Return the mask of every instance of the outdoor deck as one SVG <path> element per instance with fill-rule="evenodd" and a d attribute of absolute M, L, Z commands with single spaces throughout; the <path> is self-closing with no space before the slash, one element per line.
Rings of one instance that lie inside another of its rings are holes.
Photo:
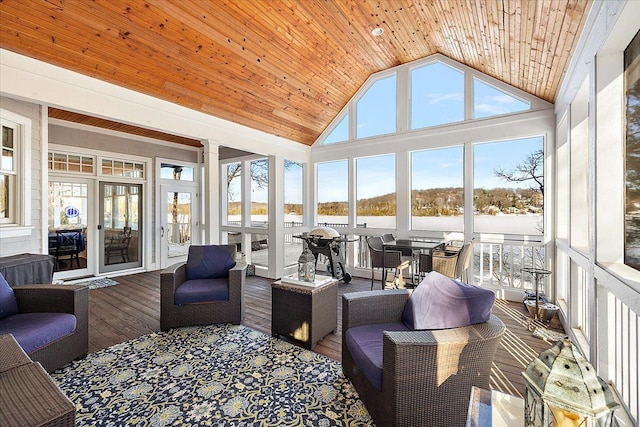
<path fill-rule="evenodd" d="M 115 278 L 120 285 L 90 291 L 89 352 L 93 352 L 149 333 L 159 331 L 160 270 Z M 543 350 L 551 346 L 554 342 L 533 337 L 527 326 L 529 318 L 522 304 L 498 300 L 494 308 L 494 314 L 501 318 L 508 329 L 502 340 L 497 353 L 492 373 L 491 388 L 519 396 L 523 396 L 524 386 L 521 373 L 531 360 Z M 246 310 L 244 325 L 265 333 L 271 334 L 271 280 L 255 276 L 247 277 L 247 285 L 245 290 Z M 339 297 L 338 308 L 338 331 L 326 337 L 315 346 L 313 351 L 337 360 L 341 360 L 341 297 Z M 354 278 L 349 284 L 339 284 L 339 295 L 350 292 L 370 290 L 370 283 L 369 279 Z M 551 323 L 552 329 L 561 332 L 558 320 L 554 319 Z"/>

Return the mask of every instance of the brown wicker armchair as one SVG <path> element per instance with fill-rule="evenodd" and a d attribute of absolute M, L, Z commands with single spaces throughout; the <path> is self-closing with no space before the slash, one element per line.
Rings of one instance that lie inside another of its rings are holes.
<path fill-rule="evenodd" d="M 488 388 L 491 367 L 494 355 L 505 328 L 503 323 L 493 314 L 488 322 L 465 327 L 440 330 L 400 331 L 385 330 L 383 334 L 382 371 L 381 390 L 372 384 L 351 355 L 345 339 L 348 329 L 356 326 L 377 324 L 400 323 L 404 307 L 409 297 L 409 292 L 405 290 L 391 290 L 352 293 L 343 295 L 342 340 L 342 362 L 344 374 L 350 379 L 377 426 L 410 426 L 461 426 L 465 424 L 471 387 Z"/>
<path fill-rule="evenodd" d="M 198 325 L 203 325 L 217 323 L 225 323 L 240 324 L 244 314 L 244 289 L 247 265 L 243 263 L 238 263 L 228 271 L 228 277 L 213 280 L 223 280 L 227 287 L 227 298 L 220 300 L 214 300 L 199 302 L 179 304 L 175 303 L 176 290 L 187 281 L 187 269 L 188 259 L 187 263 L 174 264 L 161 272 L 161 303 L 160 322 L 161 330 L 165 331 L 171 328 Z M 235 256 L 235 245 L 220 245 L 233 257 Z M 191 251 L 203 248 L 191 245 L 189 257 L 193 256 Z"/>
<path fill-rule="evenodd" d="M 29 357 L 35 362 L 39 362 L 47 372 L 51 372 L 73 360 L 85 357 L 88 352 L 88 320 L 89 288 L 83 285 L 17 285 L 12 287 L 16 297 L 20 313 L 70 313 L 76 317 L 76 327 L 73 333 L 28 353 Z"/>

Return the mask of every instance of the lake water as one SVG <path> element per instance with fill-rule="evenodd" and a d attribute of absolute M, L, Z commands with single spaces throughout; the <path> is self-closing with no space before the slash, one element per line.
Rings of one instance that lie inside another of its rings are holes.
<path fill-rule="evenodd" d="M 489 233 L 504 234 L 541 235 L 543 220 L 543 215 L 539 214 L 516 215 L 512 214 L 500 214 L 496 215 L 474 215 L 474 232 L 479 233 Z M 417 230 L 452 231 L 463 231 L 463 216 L 452 216 L 450 217 L 412 217 L 412 228 Z M 396 229 L 396 217 L 366 216 L 357 218 L 357 224 L 367 223 L 367 228 Z M 318 216 L 318 223 L 348 224 L 347 216 Z M 299 215 L 285 214 L 284 219 L 285 223 L 292 222 L 301 222 L 303 218 Z M 252 221 L 259 222 L 267 221 L 267 215 L 252 215 Z M 228 221 L 240 221 L 240 216 L 230 216 Z"/>
<path fill-rule="evenodd" d="M 521 215 L 504 215 L 474 215 L 474 231 L 482 233 L 512 234 L 535 235 L 540 235 L 543 221 L 543 216 L 539 214 Z M 460 216 L 454 217 L 412 217 L 412 228 L 418 230 L 455 231 L 463 229 L 464 218 Z M 358 224 L 366 223 L 368 228 L 396 229 L 396 222 L 394 217 L 387 217 L 371 216 L 369 217 L 358 217 Z M 347 216 L 318 216 L 318 223 L 347 223 Z M 295 221 L 286 216 L 285 215 L 285 221 Z M 291 216 L 298 218 L 294 220 L 300 221 L 299 216 Z"/>

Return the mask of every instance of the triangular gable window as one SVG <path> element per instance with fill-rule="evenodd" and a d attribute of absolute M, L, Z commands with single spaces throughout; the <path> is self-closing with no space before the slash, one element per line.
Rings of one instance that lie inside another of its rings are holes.
<path fill-rule="evenodd" d="M 478 79 L 474 78 L 474 119 L 489 117 L 528 110 L 532 107 L 530 102 L 526 102 L 516 97 L 487 84 Z"/>
<path fill-rule="evenodd" d="M 349 138 L 349 131 L 348 127 L 349 121 L 349 114 L 346 114 L 343 118 L 325 139 L 322 143 L 326 145 L 344 141 L 347 141 Z"/>

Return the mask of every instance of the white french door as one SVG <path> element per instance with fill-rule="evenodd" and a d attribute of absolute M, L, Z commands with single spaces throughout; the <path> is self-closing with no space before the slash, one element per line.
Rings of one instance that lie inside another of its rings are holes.
<path fill-rule="evenodd" d="M 142 266 L 142 258 L 144 237 L 142 224 L 143 212 L 142 184 L 136 184 L 109 182 L 99 182 L 99 218 L 98 231 L 100 262 L 100 272 L 103 273 L 140 267 Z"/>
<path fill-rule="evenodd" d="M 94 180 L 76 178 L 58 177 L 50 176 L 49 180 L 48 205 L 48 241 L 49 253 L 56 257 L 54 273 L 56 279 L 70 279 L 94 274 L 96 264 L 94 260 L 95 225 L 93 213 Z M 73 256 L 56 256 L 56 246 L 57 241 L 66 233 L 72 233 L 76 230 L 80 230 L 80 239 L 74 243 L 78 253 Z"/>
<path fill-rule="evenodd" d="M 161 188 L 161 213 L 160 224 L 161 268 L 186 260 L 189 247 L 192 243 L 197 225 L 196 191 L 194 187 L 175 184 L 163 184 Z"/>

